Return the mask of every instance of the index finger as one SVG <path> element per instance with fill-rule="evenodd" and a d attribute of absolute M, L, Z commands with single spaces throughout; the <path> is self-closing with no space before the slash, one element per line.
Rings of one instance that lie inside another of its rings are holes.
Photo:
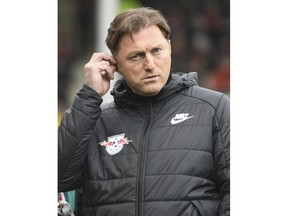
<path fill-rule="evenodd" d="M 104 60 L 104 61 L 108 61 L 110 63 L 108 64 L 116 65 L 117 63 L 117 61 L 113 58 L 114 57 L 105 53 L 93 53 L 92 57 L 91 57 L 90 61 L 95 62 L 100 62 Z"/>

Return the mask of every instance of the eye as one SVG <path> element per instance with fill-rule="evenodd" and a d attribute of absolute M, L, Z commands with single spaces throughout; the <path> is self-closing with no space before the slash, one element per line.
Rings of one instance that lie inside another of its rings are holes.
<path fill-rule="evenodd" d="M 152 50 L 152 53 L 155 54 L 159 54 L 161 50 L 160 48 L 156 48 Z"/>
<path fill-rule="evenodd" d="M 138 54 L 135 55 L 131 57 L 132 60 L 136 60 L 140 59 L 140 55 Z"/>
<path fill-rule="evenodd" d="M 136 61 L 142 59 L 140 58 L 144 57 L 144 54 L 142 53 L 139 53 L 135 54 L 135 55 L 131 57 L 131 59 Z"/>

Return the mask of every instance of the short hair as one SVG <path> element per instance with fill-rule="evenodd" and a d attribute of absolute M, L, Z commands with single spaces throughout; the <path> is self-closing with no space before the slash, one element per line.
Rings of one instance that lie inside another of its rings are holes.
<path fill-rule="evenodd" d="M 134 8 L 126 10 L 118 14 L 111 23 L 108 32 L 106 39 L 106 43 L 108 47 L 113 55 L 117 53 L 119 46 L 119 42 L 122 38 L 124 36 L 128 34 L 131 35 L 138 32 L 142 29 L 154 25 L 158 26 L 161 31 L 166 39 L 169 39 L 171 31 L 167 20 L 165 19 L 163 14 L 159 11 L 149 7 L 137 7 L 139 8 Z"/>

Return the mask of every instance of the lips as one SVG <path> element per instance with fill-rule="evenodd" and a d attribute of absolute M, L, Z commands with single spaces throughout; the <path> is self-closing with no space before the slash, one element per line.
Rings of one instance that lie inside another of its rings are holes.
<path fill-rule="evenodd" d="M 154 76 L 149 76 L 144 78 L 144 80 L 150 80 L 158 77 L 158 75 L 152 75 Z"/>

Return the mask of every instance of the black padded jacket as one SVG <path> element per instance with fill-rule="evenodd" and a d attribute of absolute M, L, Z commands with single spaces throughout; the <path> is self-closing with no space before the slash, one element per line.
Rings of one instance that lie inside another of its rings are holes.
<path fill-rule="evenodd" d="M 230 216 L 230 123 L 229 98 L 223 94 L 197 86 L 197 73 L 192 72 L 185 74 L 172 74 L 170 80 L 157 96 L 146 98 L 135 95 L 127 86 L 123 80 L 117 81 L 112 92 L 115 101 L 101 106 L 102 98 L 92 89 L 85 85 L 77 94 L 71 107 L 64 114 L 58 130 L 58 186 L 59 192 L 73 190 L 81 187 L 83 192 L 82 203 L 82 216 L 201 216 Z"/>

